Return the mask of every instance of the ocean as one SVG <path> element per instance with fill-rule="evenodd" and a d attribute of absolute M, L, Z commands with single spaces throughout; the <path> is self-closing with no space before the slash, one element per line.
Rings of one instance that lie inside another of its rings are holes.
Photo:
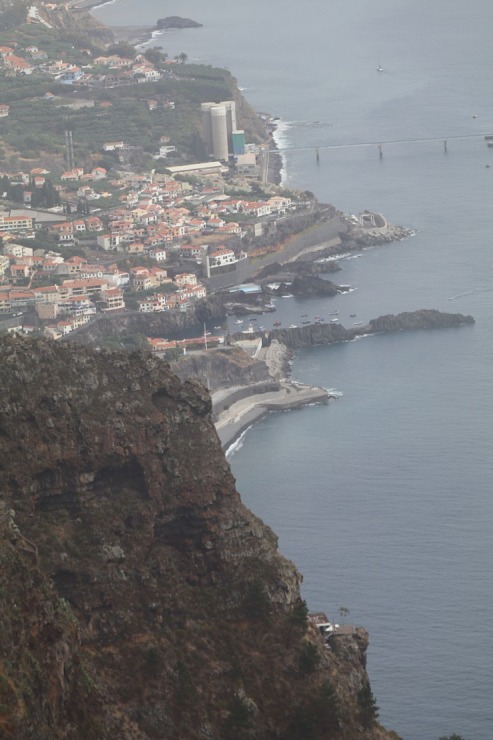
<path fill-rule="evenodd" d="M 228 7 L 224 0 L 115 1 L 93 12 L 108 25 L 151 25 L 166 15 L 182 15 L 204 23 L 204 28 L 164 32 L 151 40 L 173 56 L 185 51 L 191 60 L 230 68 L 253 106 L 280 118 L 277 140 L 284 153 L 284 184 L 309 190 L 348 214 L 371 209 L 414 231 L 413 237 L 341 260 L 342 271 L 330 277 L 354 290 L 331 299 L 277 298 L 276 313 L 261 320 L 300 324 L 301 314 L 335 316 L 346 326 L 384 314 L 426 308 L 473 314 L 477 324 L 457 329 L 368 337 L 352 342 L 298 353 L 291 374 L 301 381 L 334 389 L 340 396 L 328 405 L 271 415 L 250 429 L 228 457 L 243 500 L 278 533 L 280 550 L 297 564 L 304 577 L 302 592 L 311 610 L 324 610 L 337 622 L 341 606 L 351 610 L 345 620 L 366 626 L 370 634 L 368 668 L 382 723 L 408 740 L 433 740 L 456 732 L 468 740 L 490 740 L 493 736 L 492 622 L 493 520 L 492 480 L 493 254 L 492 222 L 493 154 L 482 137 L 493 132 L 493 99 L 491 92 L 493 5 L 488 0 L 365 0 L 251 1 Z"/>

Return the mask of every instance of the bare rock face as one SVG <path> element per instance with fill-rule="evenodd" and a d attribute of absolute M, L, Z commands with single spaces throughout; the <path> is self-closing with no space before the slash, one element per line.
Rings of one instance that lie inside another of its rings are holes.
<path fill-rule="evenodd" d="M 374 721 L 362 723 L 358 692 L 369 682 L 363 663 L 366 645 L 356 644 L 341 656 L 330 652 L 315 632 L 300 619 L 299 574 L 291 563 L 278 554 L 275 534 L 243 506 L 211 420 L 211 400 L 204 387 L 192 381 L 181 382 L 162 361 L 144 353 L 124 354 L 92 351 L 81 347 L 4 336 L 0 338 L 1 365 L 0 438 L 0 732 L 16 738 L 287 738 L 291 737 L 376 738 L 388 736 Z M 311 665 L 300 661 L 309 643 L 316 658 Z M 312 735 L 295 734 L 305 722 Z"/>
<path fill-rule="evenodd" d="M 252 359 L 243 351 L 236 347 L 229 347 L 210 352 L 202 351 L 187 355 L 172 364 L 173 371 L 183 380 L 195 378 L 200 380 L 211 392 L 219 388 L 237 385 L 247 385 L 271 380 L 266 364 L 259 360 Z"/>

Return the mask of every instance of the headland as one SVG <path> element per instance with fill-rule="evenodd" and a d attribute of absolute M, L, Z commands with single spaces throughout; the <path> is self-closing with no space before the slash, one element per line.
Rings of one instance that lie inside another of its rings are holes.
<path fill-rule="evenodd" d="M 227 450 L 248 428 L 272 411 L 289 410 L 309 405 L 328 402 L 333 396 L 324 388 L 305 385 L 289 378 L 291 358 L 296 350 L 316 346 L 327 346 L 334 343 L 351 341 L 359 337 L 382 333 L 453 328 L 474 324 L 473 316 L 445 313 L 434 310 L 420 310 L 401 314 L 383 316 L 371 320 L 368 325 L 348 329 L 338 324 L 311 324 L 302 328 L 282 329 L 257 335 L 259 350 L 256 356 L 257 361 L 264 362 L 269 375 L 278 387 L 260 382 L 220 389 L 212 393 L 213 411 L 215 424 L 223 449 Z"/>

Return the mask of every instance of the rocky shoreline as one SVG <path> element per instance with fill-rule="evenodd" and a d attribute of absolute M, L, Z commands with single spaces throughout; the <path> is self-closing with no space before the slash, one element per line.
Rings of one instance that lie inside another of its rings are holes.
<path fill-rule="evenodd" d="M 475 324 L 473 316 L 445 313 L 434 310 L 420 310 L 413 312 L 405 312 L 398 315 L 385 315 L 371 320 L 368 325 L 349 330 L 338 324 L 313 324 L 302 328 L 277 330 L 270 333 L 269 343 L 261 349 L 258 358 L 266 364 L 270 377 L 280 385 L 276 388 L 269 387 L 265 394 L 254 384 L 243 386 L 243 392 L 240 397 L 238 386 L 219 390 L 212 394 L 213 411 L 215 411 L 215 427 L 224 450 L 230 449 L 246 430 L 269 413 L 273 411 L 290 410 L 317 403 L 327 403 L 332 397 L 326 389 L 302 384 L 289 378 L 290 360 L 297 349 L 352 340 L 365 335 L 427 329 L 442 329 Z"/>

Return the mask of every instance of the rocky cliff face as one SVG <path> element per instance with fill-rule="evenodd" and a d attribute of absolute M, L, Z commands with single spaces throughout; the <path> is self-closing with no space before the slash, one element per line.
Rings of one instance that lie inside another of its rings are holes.
<path fill-rule="evenodd" d="M 366 635 L 345 638 L 348 648 L 331 652 L 305 620 L 297 569 L 278 553 L 275 534 L 243 506 L 210 417 L 210 396 L 198 383 L 178 380 L 166 364 L 149 355 L 96 352 L 81 347 L 4 336 L 0 338 L 2 395 L 0 406 L 0 735 L 19 739 L 92 738 L 390 738 L 376 723 L 363 698 L 369 682 L 365 669 Z"/>
<path fill-rule="evenodd" d="M 150 314 L 139 313 L 135 312 L 116 315 L 99 317 L 96 321 L 87 325 L 68 337 L 68 341 L 95 346 L 102 344 L 109 339 L 125 342 L 130 342 L 137 337 L 170 337 L 177 332 L 181 332 L 195 325 L 199 326 L 192 316 L 175 312 L 162 312 Z"/>
<path fill-rule="evenodd" d="M 242 350 L 236 347 L 229 347 L 212 351 L 195 352 L 181 358 L 171 366 L 173 370 L 182 380 L 197 379 L 208 387 L 210 391 L 237 385 L 248 385 L 271 380 L 266 363 L 261 361 L 252 359 Z"/>

